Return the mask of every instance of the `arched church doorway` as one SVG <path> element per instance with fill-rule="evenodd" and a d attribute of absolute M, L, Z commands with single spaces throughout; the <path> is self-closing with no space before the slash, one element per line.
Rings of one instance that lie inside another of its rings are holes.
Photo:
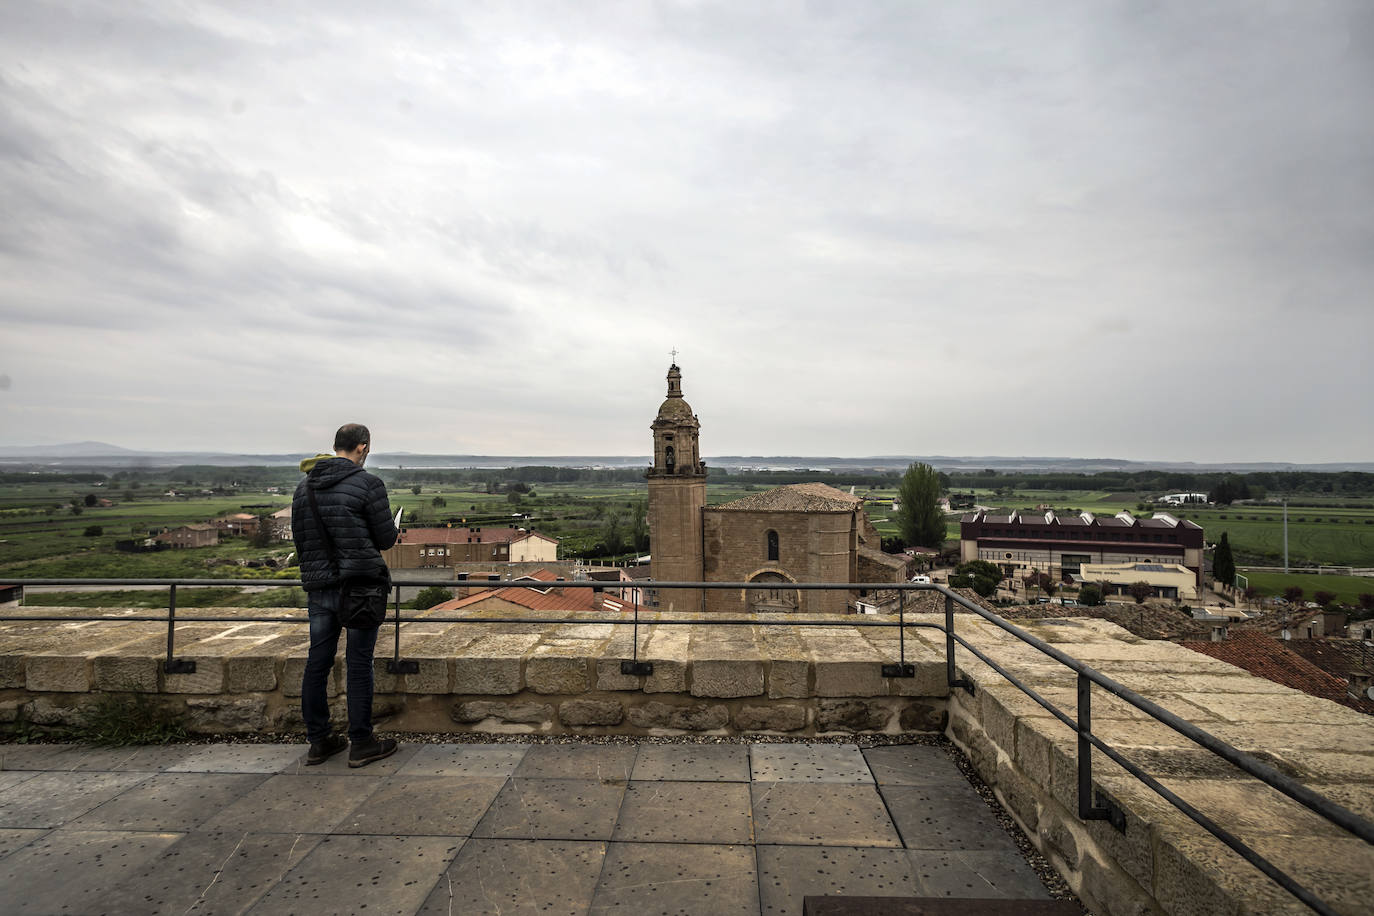
<path fill-rule="evenodd" d="M 799 591 L 793 588 L 778 587 L 763 589 L 751 589 L 747 591 L 746 602 L 750 612 L 771 613 L 795 613 L 800 606 Z M 791 580 L 783 574 L 773 571 L 763 571 L 752 576 L 747 580 L 751 583 L 778 583 L 780 586 L 790 584 Z"/>

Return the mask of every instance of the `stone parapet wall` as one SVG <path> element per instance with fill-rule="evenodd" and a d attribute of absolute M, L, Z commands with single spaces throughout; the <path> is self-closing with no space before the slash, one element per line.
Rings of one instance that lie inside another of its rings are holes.
<path fill-rule="evenodd" d="M 1126 830 L 1120 833 L 1105 821 L 1080 821 L 1077 816 L 1077 752 L 1074 732 L 988 666 L 960 650 L 958 669 L 976 683 L 972 694 L 959 689 L 949 700 L 950 734 L 1027 833 L 1093 912 L 1103 916 L 1134 914 L 1308 914 L 1312 911 L 1099 751 L 1093 750 L 1093 787 L 1125 810 Z M 1374 719 L 1334 703 L 1294 691 L 1172 643 L 1142 640 L 1106 621 L 1075 619 L 1029 623 L 1023 628 L 1178 715 L 1364 817 L 1374 819 Z M 1374 847 L 1338 828 L 1118 698 L 1094 686 L 1092 701 L 1093 733 L 1345 914 L 1369 913 L 1374 896 Z M 959 632 L 1070 716 L 1077 714 L 1076 675 L 1071 671 L 985 622 L 959 618 Z"/>
<path fill-rule="evenodd" d="M 426 621 L 424 614 L 401 627 L 401 657 L 417 666 L 416 673 L 394 674 L 387 669 L 395 631 L 387 625 L 379 636 L 376 665 L 376 711 L 387 729 L 425 731 L 495 731 L 657 734 L 681 732 L 815 734 L 829 732 L 942 731 L 947 718 L 944 653 L 913 636 L 906 641 L 906 660 L 915 666 L 914 679 L 882 678 L 881 665 L 900 659 L 896 629 L 853 626 L 854 618 L 839 616 L 827 627 L 765 626 L 672 626 L 659 622 L 687 616 L 665 612 L 642 614 L 636 657 L 653 665 L 650 676 L 622 675 L 620 662 L 636 656 L 634 628 L 581 613 L 523 614 L 547 617 L 546 623 L 491 625 Z M 177 625 L 176 658 L 195 661 L 195 673 L 164 672 L 165 625 L 116 621 L 133 611 L 105 611 L 110 623 L 15 623 L 0 631 L 0 718 L 12 720 L 21 715 L 44 725 L 76 722 L 94 690 L 158 694 L 172 709 L 185 709 L 190 726 L 206 733 L 300 728 L 298 700 L 309 640 L 304 625 L 286 623 L 198 623 L 190 612 Z M 290 616 L 292 611 L 203 609 L 198 616 Z M 342 650 L 329 688 L 334 696 L 345 688 Z"/>

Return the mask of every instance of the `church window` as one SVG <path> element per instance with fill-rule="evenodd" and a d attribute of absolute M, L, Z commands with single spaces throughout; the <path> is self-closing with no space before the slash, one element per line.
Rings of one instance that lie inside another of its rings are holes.
<path fill-rule="evenodd" d="M 770 561 L 779 561 L 779 538 L 778 533 L 774 530 L 769 530 L 766 537 L 767 543 L 767 559 Z"/>

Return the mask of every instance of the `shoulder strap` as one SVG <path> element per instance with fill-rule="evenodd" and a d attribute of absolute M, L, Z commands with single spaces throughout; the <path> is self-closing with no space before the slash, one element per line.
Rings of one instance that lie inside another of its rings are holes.
<path fill-rule="evenodd" d="M 306 486 L 308 499 L 316 524 L 324 541 L 327 553 L 331 561 L 340 575 L 342 574 L 337 549 L 329 529 L 324 522 L 318 507 L 317 497 L 314 488 L 310 487 L 307 482 Z"/>

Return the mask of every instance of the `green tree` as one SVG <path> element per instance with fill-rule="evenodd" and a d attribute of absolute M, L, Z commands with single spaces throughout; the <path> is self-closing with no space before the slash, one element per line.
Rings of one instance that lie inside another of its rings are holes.
<path fill-rule="evenodd" d="M 1228 587 L 1234 586 L 1236 570 L 1232 550 L 1227 532 L 1223 532 L 1219 543 L 1214 551 L 1213 564 L 1213 576 L 1215 581 Z"/>
<path fill-rule="evenodd" d="M 922 463 L 912 463 L 904 475 L 899 489 L 901 507 L 895 516 L 903 539 L 910 545 L 916 545 L 938 549 L 942 547 L 945 539 L 945 522 L 939 503 L 941 489 L 940 476 L 930 465 Z"/>
<path fill-rule="evenodd" d="M 87 507 L 93 507 L 97 505 L 98 500 L 95 494 L 89 493 L 84 496 L 84 505 Z"/>
<path fill-rule="evenodd" d="M 970 588 L 982 597 L 991 597 L 1002 578 L 1002 572 L 996 565 L 984 560 L 977 560 L 960 564 L 948 580 L 951 587 Z"/>
<path fill-rule="evenodd" d="M 103 530 L 102 526 L 97 525 L 93 525 L 87 527 L 82 534 L 87 537 L 95 537 L 103 535 Z"/>
<path fill-rule="evenodd" d="M 638 500 L 634 502 L 630 536 L 633 550 L 637 553 L 642 553 L 648 548 L 648 531 L 646 515 L 646 505 L 644 500 Z"/>
<path fill-rule="evenodd" d="M 427 610 L 439 604 L 449 600 L 453 597 L 450 590 L 439 586 L 429 586 L 420 590 L 411 603 L 412 608 L 418 610 Z"/>
<path fill-rule="evenodd" d="M 441 496 L 435 496 L 431 501 L 431 505 L 436 508 L 446 507 L 447 503 L 445 498 Z"/>
<path fill-rule="evenodd" d="M 422 488 L 420 485 L 417 484 L 410 487 L 412 494 L 417 496 L 421 494 Z"/>
<path fill-rule="evenodd" d="M 258 517 L 256 529 L 250 539 L 251 546 L 258 548 L 265 548 L 270 546 L 274 539 L 274 530 L 271 515 L 263 515 Z"/>
<path fill-rule="evenodd" d="M 1100 606 L 1105 602 L 1101 591 L 1099 587 L 1092 583 L 1087 583 L 1080 588 L 1078 599 L 1079 603 L 1083 605 L 1093 607 Z"/>
<path fill-rule="evenodd" d="M 1135 601 L 1139 605 L 1144 603 L 1147 599 L 1153 595 L 1154 589 L 1148 582 L 1140 581 L 1131 585 L 1128 589 L 1128 593 Z"/>
<path fill-rule="evenodd" d="M 617 511 L 608 512 L 603 523 L 603 543 L 607 554 L 615 554 L 621 552 L 624 547 L 624 539 L 621 513 Z"/>

